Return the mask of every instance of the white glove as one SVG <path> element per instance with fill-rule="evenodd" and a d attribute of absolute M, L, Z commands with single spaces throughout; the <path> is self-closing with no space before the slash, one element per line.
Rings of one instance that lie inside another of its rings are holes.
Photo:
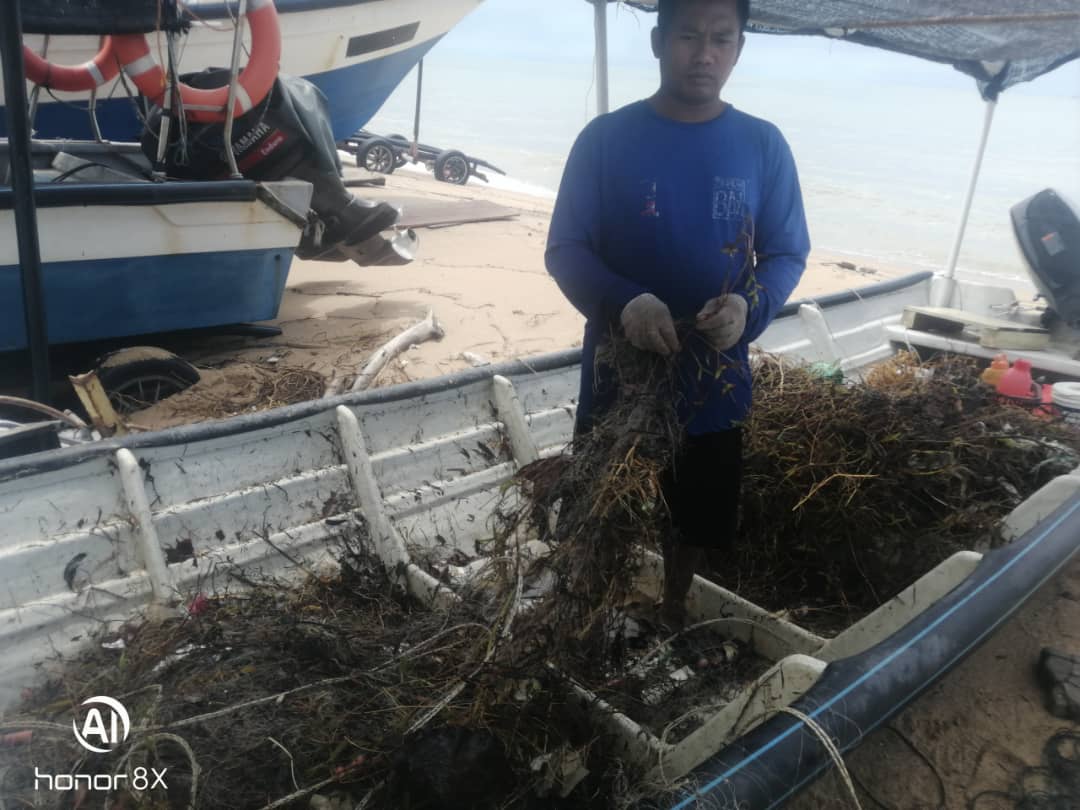
<path fill-rule="evenodd" d="M 742 296 L 733 293 L 717 297 L 708 301 L 696 317 L 696 326 L 715 351 L 725 351 L 736 345 L 745 331 L 748 308 L 747 302 Z"/>
<path fill-rule="evenodd" d="M 674 323 L 667 305 L 652 293 L 643 293 L 626 304 L 621 313 L 620 320 L 625 333 L 632 345 L 641 350 L 654 352 L 665 356 L 678 351 L 679 346 Z"/>

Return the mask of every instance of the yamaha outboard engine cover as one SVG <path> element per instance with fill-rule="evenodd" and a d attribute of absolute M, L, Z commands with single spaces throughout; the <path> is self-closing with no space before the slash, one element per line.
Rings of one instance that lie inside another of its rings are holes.
<path fill-rule="evenodd" d="M 1080 328 L 1080 218 L 1060 196 L 1051 189 L 1046 189 L 1012 207 L 1011 214 L 1015 235 L 1036 287 L 1056 314 L 1072 328 Z"/>
<path fill-rule="evenodd" d="M 306 230 L 296 253 L 300 257 L 343 261 L 351 259 L 361 264 L 400 264 L 411 260 L 415 237 L 410 231 L 405 239 L 384 240 L 379 233 L 394 226 L 401 213 L 391 205 L 359 199 L 349 192 L 341 178 L 341 166 L 332 134 L 325 97 L 315 85 L 301 78 L 279 76 L 266 99 L 247 113 L 235 119 L 232 134 L 233 151 L 241 174 L 250 180 L 269 181 L 293 177 L 313 184 L 311 207 L 317 217 Z M 224 124 L 189 124 L 184 128 L 175 121 L 171 127 L 164 168 L 170 177 L 193 180 L 228 179 L 229 170 L 224 147 Z M 227 85 L 229 70 L 214 68 L 180 77 L 182 81 L 194 87 L 213 88 Z M 143 152 L 152 162 L 156 161 L 161 110 L 154 110 L 142 139 Z"/>
<path fill-rule="evenodd" d="M 248 112 L 235 119 L 232 134 L 233 150 L 240 171 L 247 178 L 257 180 L 276 180 L 295 173 L 339 176 L 340 164 L 329 125 L 325 96 L 315 86 L 303 79 L 279 76 L 265 99 Z M 170 129 L 170 141 L 166 151 L 165 168 L 170 177 L 195 180 L 225 179 L 230 175 L 224 148 L 224 124 L 220 123 L 182 125 L 175 121 Z M 210 68 L 198 73 L 181 75 L 180 80 L 193 87 L 204 89 L 217 88 L 228 84 L 229 70 L 219 68 Z M 154 109 L 142 138 L 143 153 L 152 161 L 156 160 L 161 109 Z"/>

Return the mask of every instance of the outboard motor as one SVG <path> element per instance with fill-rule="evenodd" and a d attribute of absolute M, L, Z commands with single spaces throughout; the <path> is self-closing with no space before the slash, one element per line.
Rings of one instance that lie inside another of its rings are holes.
<path fill-rule="evenodd" d="M 400 210 L 390 204 L 359 199 L 349 192 L 341 178 L 341 166 L 330 126 L 326 98 L 314 84 L 300 78 L 279 76 L 266 99 L 247 113 L 235 119 L 233 127 L 233 149 L 238 168 L 246 179 L 269 181 L 293 177 L 313 184 L 311 207 L 314 214 L 296 251 L 298 257 L 340 261 L 353 260 L 360 264 L 403 264 L 413 259 L 416 237 L 411 231 L 393 232 L 387 240 L 380 233 L 392 228 L 400 216 Z M 228 179 L 229 169 L 224 147 L 224 123 L 170 126 L 170 142 L 166 151 L 165 170 L 170 177 L 193 180 Z M 211 88 L 227 85 L 229 70 L 216 68 L 180 77 L 192 87 Z M 152 162 L 156 160 L 161 110 L 154 110 L 142 139 L 143 152 Z"/>
<path fill-rule="evenodd" d="M 1015 234 L 1030 274 L 1039 292 L 1047 301 L 1050 308 L 1070 327 L 1080 330 L 1080 218 L 1054 190 L 1046 189 L 1011 207 L 1011 216 Z"/>

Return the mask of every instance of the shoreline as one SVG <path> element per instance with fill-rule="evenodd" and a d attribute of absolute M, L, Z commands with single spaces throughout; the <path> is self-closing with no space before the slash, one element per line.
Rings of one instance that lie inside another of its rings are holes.
<path fill-rule="evenodd" d="M 833 247 L 812 248 L 808 268 L 817 265 L 837 265 L 844 262 L 856 265 L 855 272 L 865 275 L 876 275 L 860 272 L 867 269 L 879 270 L 890 278 L 913 273 L 926 272 L 938 272 L 943 269 L 945 263 L 916 262 L 886 257 L 875 254 Z M 552 205 L 556 197 L 556 191 L 537 185 L 490 173 L 490 183 L 479 182 L 474 184 L 476 188 L 499 194 L 508 194 L 533 200 L 540 206 Z M 1015 274 L 994 273 L 959 264 L 956 271 L 957 277 L 974 282 L 992 285 L 1016 287 L 1018 293 L 1036 292 L 1025 268 L 1019 265 L 1022 260 L 1018 252 L 1016 259 L 1018 266 Z M 407 165 L 397 170 L 409 176 L 431 178 L 430 172 L 423 167 Z M 342 153 L 342 159 L 353 156 Z"/>

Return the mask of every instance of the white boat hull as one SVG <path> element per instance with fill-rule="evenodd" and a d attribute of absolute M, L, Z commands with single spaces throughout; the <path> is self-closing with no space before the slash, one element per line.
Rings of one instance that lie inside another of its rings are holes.
<path fill-rule="evenodd" d="M 362 128 L 419 59 L 483 0 L 384 0 L 345 2 L 278 0 L 283 41 L 281 72 L 307 78 L 317 84 L 329 98 L 334 136 L 340 140 Z M 231 56 L 232 30 L 221 0 L 196 0 L 185 5 L 199 18 L 178 47 L 181 72 L 229 65 Z M 38 137 L 91 137 L 87 114 L 62 107 L 61 102 L 87 103 L 89 93 L 56 93 L 58 103 L 42 92 L 35 125 Z M 138 140 L 138 120 L 119 79 L 98 90 L 99 120 L 106 139 L 126 141 Z M 58 64 L 73 65 L 90 60 L 98 50 L 97 37 L 50 37 L 47 57 Z M 41 54 L 45 39 L 39 35 L 26 35 L 24 43 Z M 158 48 L 152 45 L 152 53 L 161 60 Z"/>
<path fill-rule="evenodd" d="M 188 201 L 153 199 L 162 187 L 136 183 L 102 187 L 79 188 L 42 189 L 37 214 L 49 343 L 57 344 L 273 319 L 276 315 L 311 195 L 311 184 L 292 180 L 247 187 L 253 192 L 234 199 L 218 199 L 216 184 L 198 184 L 207 189 L 207 199 Z M 0 352 L 22 349 L 27 345 L 23 312 L 17 239 L 0 239 Z M 14 210 L 0 208 L 0 233 L 15 234 Z M 268 205 L 268 194 L 272 194 L 284 204 Z M 183 194 L 199 185 L 178 189 Z"/>

